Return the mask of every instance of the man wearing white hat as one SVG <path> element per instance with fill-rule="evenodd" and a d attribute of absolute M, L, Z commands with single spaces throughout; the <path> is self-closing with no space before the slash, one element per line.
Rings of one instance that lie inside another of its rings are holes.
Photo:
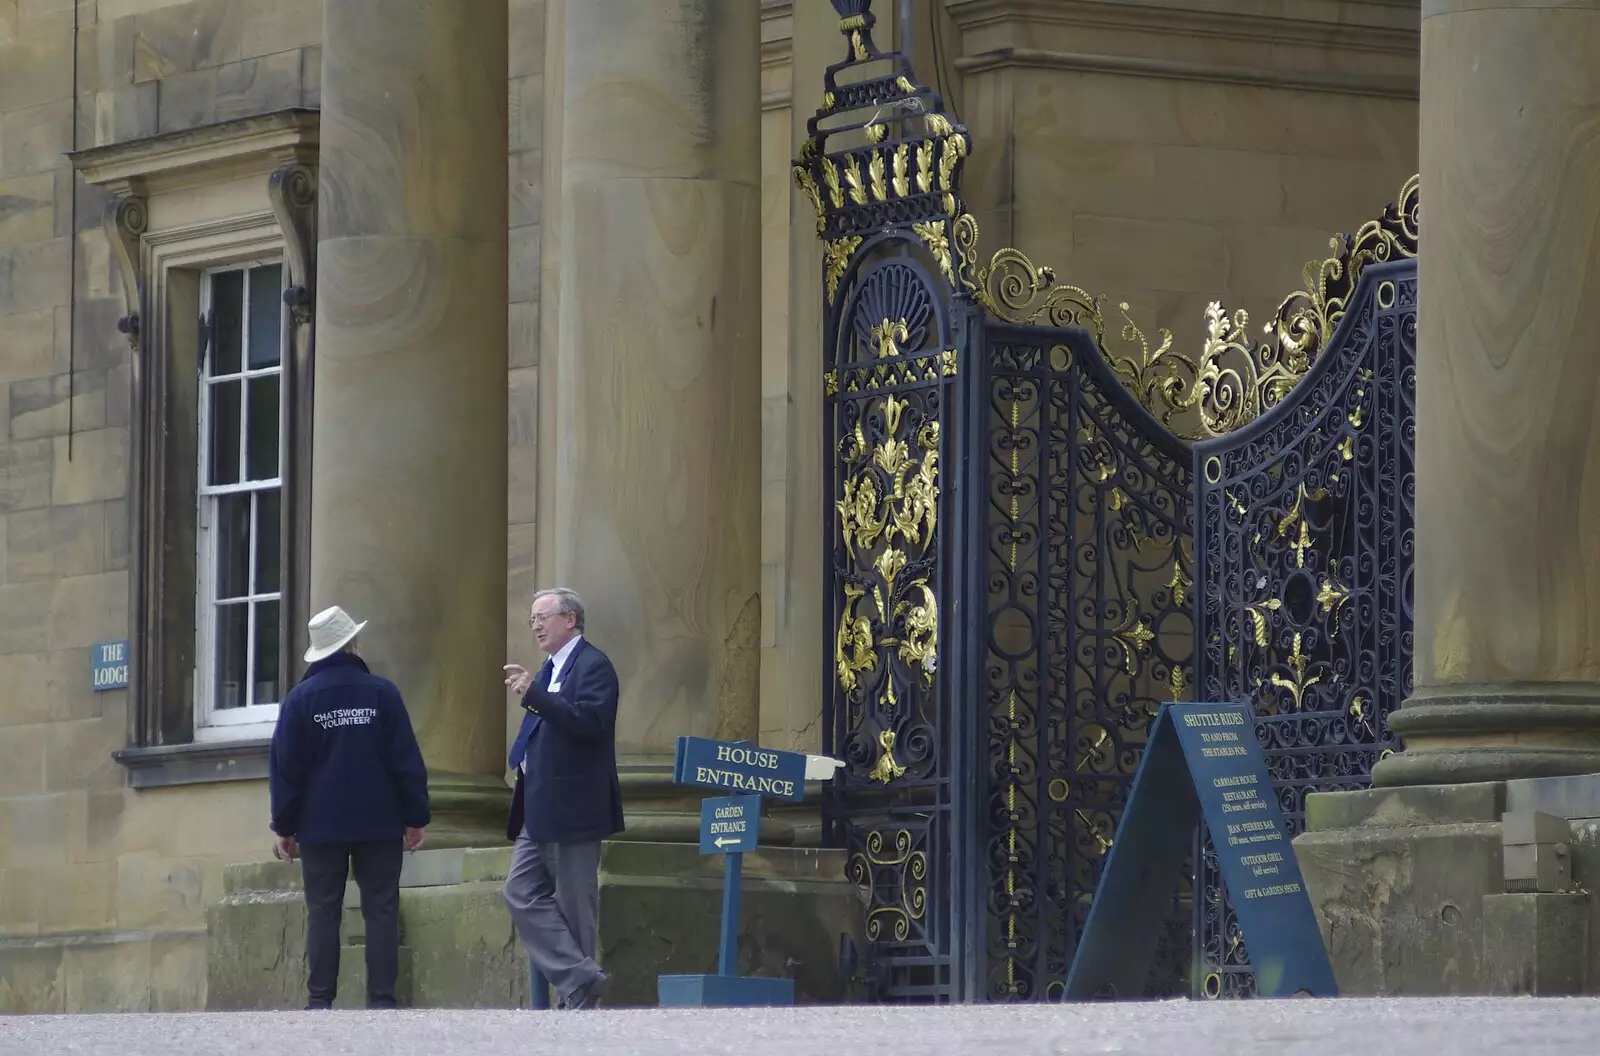
<path fill-rule="evenodd" d="M 372 674 L 356 652 L 357 637 L 364 628 L 336 605 L 311 618 L 306 676 L 283 702 L 271 745 L 269 768 L 272 828 L 277 836 L 277 855 L 288 861 L 300 857 L 307 907 L 308 1009 L 330 1009 L 336 995 L 344 890 L 352 865 L 366 927 L 367 1007 L 394 1008 L 398 961 L 399 880 L 404 851 L 419 849 L 431 818 L 424 761 L 401 696 L 392 682 Z"/>

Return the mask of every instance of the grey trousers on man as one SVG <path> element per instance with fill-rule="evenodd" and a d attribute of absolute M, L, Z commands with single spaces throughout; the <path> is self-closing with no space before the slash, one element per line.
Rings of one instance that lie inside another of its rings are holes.
<path fill-rule="evenodd" d="M 532 960 L 564 1001 L 595 978 L 601 970 L 595 960 L 597 949 L 598 877 L 601 843 L 538 843 L 523 834 L 515 842 L 511 864 L 503 893 L 515 928 Z"/>

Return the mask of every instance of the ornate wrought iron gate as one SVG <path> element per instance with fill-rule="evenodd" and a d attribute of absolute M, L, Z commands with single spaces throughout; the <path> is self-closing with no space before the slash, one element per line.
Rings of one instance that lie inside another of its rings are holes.
<path fill-rule="evenodd" d="M 793 176 L 816 209 L 823 252 L 829 668 L 825 751 L 846 761 L 823 806 L 830 839 L 848 850 L 848 874 L 861 893 L 876 996 L 905 1001 L 1048 999 L 1060 992 L 1153 715 L 1164 700 L 1254 698 L 1262 707 L 1280 793 L 1295 820 L 1309 788 L 1358 787 L 1390 740 L 1382 721 L 1409 685 L 1411 407 L 1415 264 L 1381 262 L 1415 255 L 1416 189 L 1408 186 L 1401 209 L 1362 229 L 1280 309 L 1272 341 L 1255 348 L 1243 339 L 1244 315 L 1211 310 L 1211 341 L 1195 360 L 1174 352 L 1164 331 L 1151 344 L 1126 315 L 1111 321 L 1101 302 L 1008 249 L 980 264 L 977 226 L 959 194 L 969 138 L 898 54 L 876 49 L 868 0 L 834 0 L 849 53 L 826 72 L 824 105 L 812 119 Z M 1151 992 L 1249 993 L 1249 967 L 1202 843 L 1196 898 L 1180 895 Z"/>
<path fill-rule="evenodd" d="M 1339 256 L 1308 268 L 1306 291 L 1286 301 L 1269 330 L 1273 340 L 1252 350 L 1241 342 L 1244 318 L 1228 319 L 1216 305 L 1211 312 L 1214 355 L 1241 363 L 1249 390 L 1265 402 L 1277 387 L 1288 394 L 1248 426 L 1195 446 L 1198 675 L 1202 700 L 1253 700 L 1271 774 L 1292 833 L 1302 829 L 1307 792 L 1366 788 L 1374 762 L 1399 747 L 1386 722 L 1411 688 L 1416 309 L 1417 181 L 1403 188 L 1399 206 L 1344 240 Z M 1248 996 L 1256 988 L 1248 956 L 1221 885 L 1214 851 L 1202 833 L 1194 928 L 1204 997 Z"/>

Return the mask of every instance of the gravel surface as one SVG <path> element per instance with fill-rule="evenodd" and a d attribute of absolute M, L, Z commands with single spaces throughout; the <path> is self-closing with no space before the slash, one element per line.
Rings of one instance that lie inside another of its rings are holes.
<path fill-rule="evenodd" d="M 1119 1053 L 1194 1056 L 1467 1056 L 1480 1053 L 1501 1056 L 1565 1056 L 1600 1051 L 1600 999 L 1345 1000 L 926 1008 L 856 1006 L 773 1010 L 625 1010 L 584 1013 L 430 1010 L 392 1012 L 264 1013 L 0 1018 L 0 1056 L 439 1056 L 537 1053 L 544 1056 L 762 1056 L 776 1054 L 961 1056 Z"/>

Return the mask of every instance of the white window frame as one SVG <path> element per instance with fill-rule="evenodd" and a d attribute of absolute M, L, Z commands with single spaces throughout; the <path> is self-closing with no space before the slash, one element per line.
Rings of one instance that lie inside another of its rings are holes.
<path fill-rule="evenodd" d="M 289 267 L 281 254 L 274 253 L 205 268 L 201 277 L 200 307 L 208 319 L 214 310 L 213 285 L 217 275 L 232 272 L 243 273 L 240 315 L 240 372 L 217 377 L 211 374 L 216 349 L 206 346 L 201 371 L 196 455 L 197 519 L 195 580 L 196 622 L 194 686 L 196 741 L 225 740 L 271 735 L 291 673 L 278 671 L 278 701 L 262 704 L 253 700 L 256 689 L 256 621 L 260 602 L 279 602 L 279 620 L 284 622 L 282 568 L 277 591 L 259 593 L 255 588 L 258 541 L 256 502 L 252 502 L 249 523 L 250 552 L 247 561 L 248 588 L 237 604 L 247 604 L 245 704 L 220 709 L 215 698 L 217 647 L 216 559 L 217 547 L 216 515 L 221 497 L 277 490 L 282 508 L 286 477 L 286 408 L 290 397 L 284 382 L 284 359 L 292 354 L 288 311 L 280 299 Z M 249 367 L 250 268 L 280 265 L 279 354 L 275 366 L 255 369 Z M 277 477 L 260 480 L 248 480 L 249 386 L 251 378 L 279 377 Z M 219 382 L 239 382 L 241 426 L 238 483 L 219 485 L 208 484 L 211 442 L 212 391 Z M 280 523 L 280 538 L 291 526 Z"/>

